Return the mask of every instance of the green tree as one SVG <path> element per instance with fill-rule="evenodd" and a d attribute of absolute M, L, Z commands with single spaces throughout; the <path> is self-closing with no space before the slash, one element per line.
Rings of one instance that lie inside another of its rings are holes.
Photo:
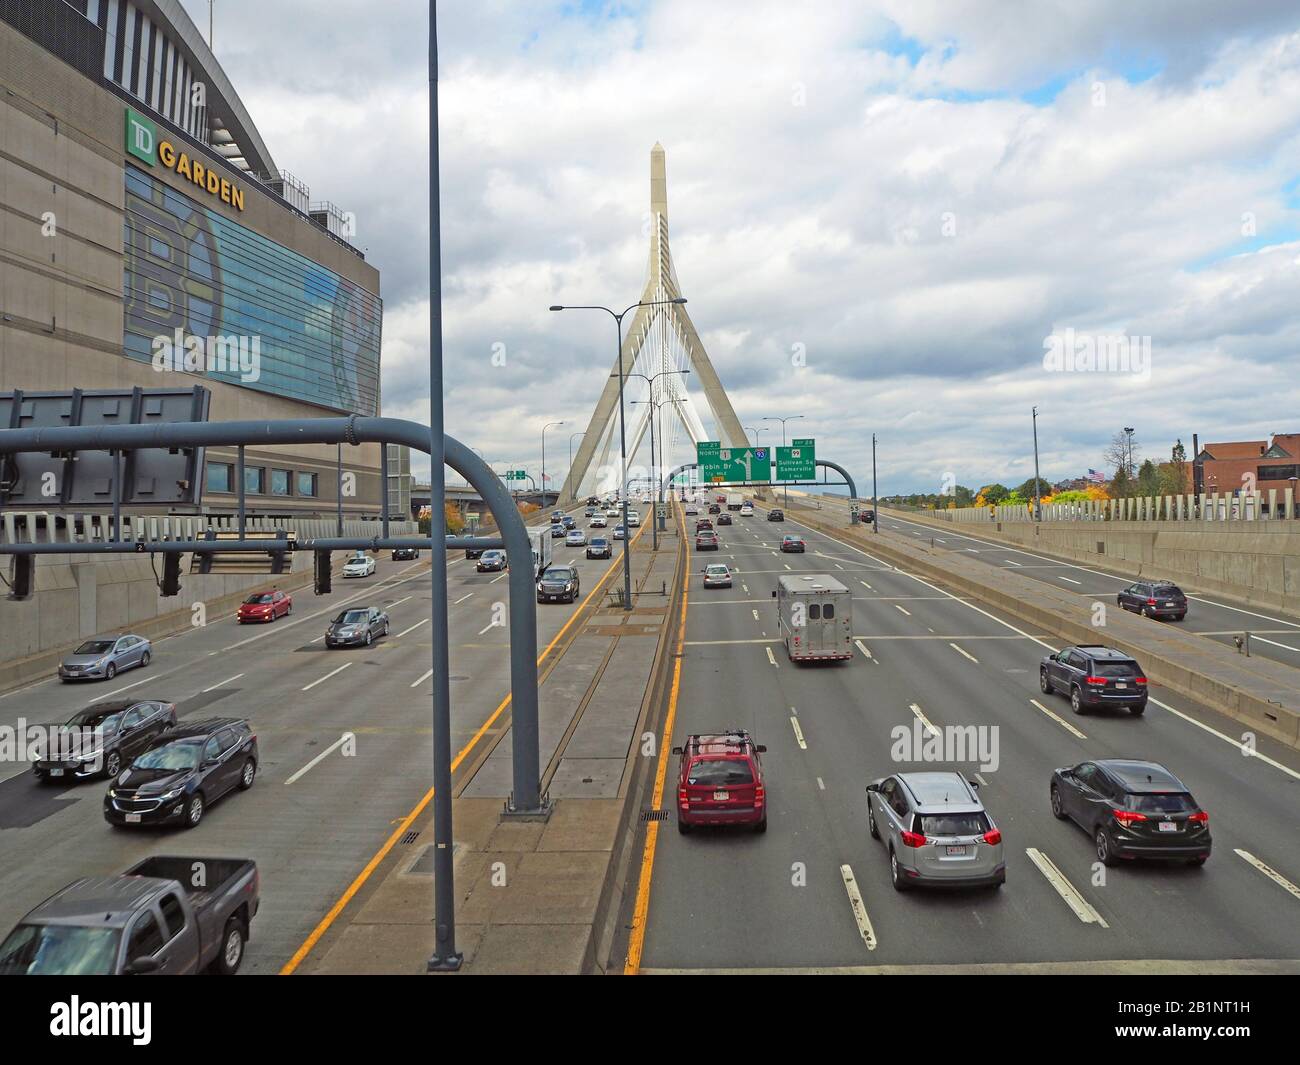
<path fill-rule="evenodd" d="M 1115 498 L 1125 498 L 1133 494 L 1133 482 L 1129 479 L 1125 466 L 1119 465 L 1110 484 L 1110 495 Z"/>
<path fill-rule="evenodd" d="M 1011 492 L 1003 485 L 999 483 L 983 486 L 980 493 L 986 503 L 997 505 L 1003 503 Z"/>
<path fill-rule="evenodd" d="M 1153 461 L 1148 458 L 1142 462 L 1137 474 L 1137 494 L 1148 497 L 1161 494 L 1161 480 L 1160 473 Z"/>
<path fill-rule="evenodd" d="M 1160 471 L 1160 495 L 1177 495 L 1184 494 L 1189 490 L 1186 466 L 1187 459 L 1185 447 L 1179 438 L 1171 450 L 1171 457 L 1169 463 L 1161 464 Z"/>
<path fill-rule="evenodd" d="M 1026 500 L 1032 500 L 1035 494 L 1035 478 L 1031 477 L 1020 485 L 1014 491 Z M 1039 476 L 1037 480 L 1039 496 L 1049 496 L 1052 492 L 1051 485 Z"/>

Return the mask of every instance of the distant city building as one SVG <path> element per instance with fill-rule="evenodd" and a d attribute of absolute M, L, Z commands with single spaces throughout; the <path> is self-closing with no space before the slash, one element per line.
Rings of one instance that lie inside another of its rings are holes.
<path fill-rule="evenodd" d="M 1275 434 L 1270 440 L 1260 440 L 1207 443 L 1202 446 L 1191 465 L 1196 493 L 1235 494 L 1244 491 L 1256 491 L 1266 496 L 1271 488 L 1280 494 L 1289 488 L 1294 490 L 1300 480 L 1300 433 Z"/>

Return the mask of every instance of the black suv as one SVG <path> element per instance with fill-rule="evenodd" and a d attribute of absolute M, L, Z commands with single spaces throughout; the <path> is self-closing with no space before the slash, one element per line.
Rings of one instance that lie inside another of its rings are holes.
<path fill-rule="evenodd" d="M 248 720 L 233 718 L 212 718 L 180 725 L 152 743 L 109 787 L 104 798 L 104 817 L 111 825 L 176 825 L 191 829 L 199 824 L 208 805 L 233 789 L 248 790 L 254 782 L 258 761 L 257 739 Z"/>
<path fill-rule="evenodd" d="M 1126 708 L 1134 715 L 1143 714 L 1148 700 L 1147 680 L 1136 660 L 1120 651 L 1099 645 L 1066 646 L 1055 654 L 1043 658 L 1040 664 L 1040 688 L 1048 696 L 1058 691 L 1069 696 L 1073 713 L 1082 714 L 1089 708 L 1114 705 Z"/>
<path fill-rule="evenodd" d="M 779 522 L 784 520 L 784 515 L 782 509 L 772 509 L 768 511 L 767 521 L 772 522 Z"/>
<path fill-rule="evenodd" d="M 1199 867 L 1208 859 L 1212 847 L 1207 815 L 1180 780 L 1159 763 L 1134 760 L 1104 759 L 1055 770 L 1049 787 L 1052 813 L 1057 819 L 1072 819 L 1093 837 L 1098 860 L 1111 867 L 1121 858 L 1181 859 Z"/>
<path fill-rule="evenodd" d="M 419 552 L 418 548 L 412 547 L 400 547 L 392 550 L 391 557 L 393 561 L 410 560 L 418 560 L 419 556 Z"/>
<path fill-rule="evenodd" d="M 1169 581 L 1138 582 L 1116 594 L 1119 607 L 1153 618 L 1169 618 L 1178 622 L 1185 618 L 1188 607 L 1187 598 L 1178 586 Z"/>

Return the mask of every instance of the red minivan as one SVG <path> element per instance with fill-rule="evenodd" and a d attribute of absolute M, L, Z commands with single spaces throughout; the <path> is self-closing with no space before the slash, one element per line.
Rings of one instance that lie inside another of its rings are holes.
<path fill-rule="evenodd" d="M 736 730 L 721 734 L 691 734 L 682 747 L 673 748 L 673 753 L 679 756 L 678 799 L 678 830 L 685 835 L 698 825 L 750 825 L 758 833 L 766 832 L 767 823 L 766 793 L 760 756 L 767 747 L 754 744 L 748 732 Z"/>

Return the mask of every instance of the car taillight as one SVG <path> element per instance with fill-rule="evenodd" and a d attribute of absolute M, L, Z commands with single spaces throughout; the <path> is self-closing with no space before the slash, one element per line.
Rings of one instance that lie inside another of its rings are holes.
<path fill-rule="evenodd" d="M 902 842 L 906 846 L 916 848 L 923 847 L 926 843 L 926 837 L 922 834 L 906 831 L 901 833 Z"/>
<path fill-rule="evenodd" d="M 1103 677 L 1092 676 L 1088 676 L 1084 679 L 1086 684 L 1094 686 L 1105 686 L 1107 680 Z"/>
<path fill-rule="evenodd" d="M 1157 605 L 1157 600 L 1154 598 L 1150 598 L 1147 600 L 1147 604 L 1152 606 Z"/>
<path fill-rule="evenodd" d="M 1203 825 L 1208 825 L 1208 813 L 1204 811 L 1199 811 L 1188 816 L 1188 821 L 1202 824 Z"/>
<path fill-rule="evenodd" d="M 765 787 L 761 784 L 756 784 L 754 802 L 755 806 L 763 806 L 765 799 Z"/>
<path fill-rule="evenodd" d="M 684 807 L 688 805 L 687 790 L 683 787 L 679 788 L 678 797 L 679 806 Z"/>
<path fill-rule="evenodd" d="M 982 837 L 983 842 L 990 845 L 1000 844 L 1002 840 L 1001 831 L 995 828 L 985 833 Z"/>
<path fill-rule="evenodd" d="M 1148 683 L 1147 678 L 1143 676 L 1138 677 L 1134 678 L 1134 683 L 1141 685 L 1145 685 Z"/>
<path fill-rule="evenodd" d="M 1123 827 L 1128 827 L 1137 822 L 1146 821 L 1147 817 L 1143 814 L 1137 812 L 1125 810 L 1116 810 L 1113 814 L 1115 820 Z"/>

